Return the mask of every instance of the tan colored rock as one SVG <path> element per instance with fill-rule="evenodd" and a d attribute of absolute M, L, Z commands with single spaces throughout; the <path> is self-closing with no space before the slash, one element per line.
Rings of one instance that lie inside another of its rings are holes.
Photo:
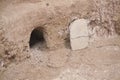
<path fill-rule="evenodd" d="M 88 45 L 89 38 L 88 35 L 88 25 L 87 27 L 88 23 L 88 20 L 82 19 L 77 19 L 79 20 L 75 20 L 75 21 L 71 23 L 70 28 L 70 36 L 71 46 L 72 50 L 82 49 L 87 47 Z"/>
<path fill-rule="evenodd" d="M 3 50 L 1 47 L 0 50 L 0 55 L 5 55 L 5 51 L 6 51 L 10 54 L 6 56 L 10 57 L 15 56 L 15 59 L 19 60 L 20 59 L 21 59 L 27 55 L 29 55 L 30 49 L 30 48 L 29 44 L 32 31 L 37 28 L 42 28 L 44 29 L 43 34 L 44 32 L 44 37 L 46 42 L 47 48 L 51 49 L 55 49 L 64 46 L 66 41 L 64 40 L 69 37 L 67 35 L 70 33 L 66 33 L 69 24 L 72 18 L 72 17 L 76 16 L 81 17 L 79 16 L 84 16 L 84 13 L 88 13 L 89 11 L 87 10 L 91 7 L 90 6 L 89 0 L 79 0 L 81 1 L 75 0 L 70 0 L 68 3 L 68 0 L 60 1 L 62 0 L 47 0 L 47 3 L 46 0 L 23 0 L 13 0 L 11 1 L 7 0 L 3 0 L 1 1 L 0 2 L 0 47 L 2 44 Z M 77 14 L 77 15 L 75 14 L 76 12 Z M 79 9 L 80 8 L 82 9 Z M 60 33 L 61 32 L 63 33 Z"/>
<path fill-rule="evenodd" d="M 58 49 L 60 50 L 50 51 L 49 53 L 47 65 L 50 67 L 61 67 L 65 65 L 67 61 L 69 53 L 69 50 L 63 49 Z"/>

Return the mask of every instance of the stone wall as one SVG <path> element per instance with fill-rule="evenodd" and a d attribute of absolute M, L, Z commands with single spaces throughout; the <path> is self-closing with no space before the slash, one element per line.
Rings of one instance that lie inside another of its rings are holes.
<path fill-rule="evenodd" d="M 19 0 L 11 0 L 13 1 L 7 0 L 1 0 L 0 3 L 0 56 L 5 59 L 7 58 L 8 59 L 15 58 L 16 60 L 20 60 L 25 57 L 30 55 L 29 54 L 30 49 L 29 46 L 29 42 L 31 33 L 35 28 L 40 27 L 44 28 L 44 35 L 47 45 L 48 48 L 51 49 L 55 49 L 60 47 L 65 46 L 66 39 L 70 37 L 68 36 L 69 32 L 69 28 L 68 27 L 71 22 L 77 17 L 78 18 L 90 19 L 92 20 L 93 18 L 95 9 L 93 4 L 92 0 L 70 0 L 68 3 L 68 0 L 61 1 L 61 0 Z"/>

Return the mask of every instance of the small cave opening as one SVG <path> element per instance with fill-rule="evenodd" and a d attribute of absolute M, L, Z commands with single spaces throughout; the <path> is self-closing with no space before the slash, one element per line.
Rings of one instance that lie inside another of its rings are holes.
<path fill-rule="evenodd" d="M 44 36 L 44 29 L 40 27 L 41 28 L 37 27 L 39 28 L 35 28 L 31 33 L 29 44 L 30 48 L 37 48 L 35 47 L 40 48 L 45 48 L 46 46 L 46 42 Z"/>

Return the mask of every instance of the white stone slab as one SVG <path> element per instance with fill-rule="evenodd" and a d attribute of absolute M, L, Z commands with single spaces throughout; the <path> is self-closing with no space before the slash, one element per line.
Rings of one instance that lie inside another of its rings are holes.
<path fill-rule="evenodd" d="M 70 38 L 76 38 L 82 36 L 88 36 L 88 29 L 87 24 L 88 26 L 88 20 L 82 19 L 78 19 L 76 20 L 70 24 L 69 29 L 70 27 Z"/>
<path fill-rule="evenodd" d="M 70 27 L 70 38 L 71 46 L 72 50 L 76 50 L 86 48 L 88 45 L 89 40 L 88 33 L 88 25 L 87 27 L 88 23 L 88 20 L 83 19 L 79 19 L 77 20 L 76 20 L 70 24 L 72 25 L 68 26 Z"/>
<path fill-rule="evenodd" d="M 87 37 L 80 37 L 82 38 L 71 39 L 71 46 L 72 50 L 74 50 L 83 49 L 87 47 L 88 45 L 89 38 Z"/>

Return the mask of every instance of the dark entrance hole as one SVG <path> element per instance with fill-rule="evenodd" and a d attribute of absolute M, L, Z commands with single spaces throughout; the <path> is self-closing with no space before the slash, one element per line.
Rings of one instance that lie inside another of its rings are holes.
<path fill-rule="evenodd" d="M 44 32 L 43 28 L 35 28 L 32 32 L 30 38 L 29 44 L 30 48 L 35 47 L 33 46 L 39 47 L 43 47 L 43 46 L 45 43 Z"/>

